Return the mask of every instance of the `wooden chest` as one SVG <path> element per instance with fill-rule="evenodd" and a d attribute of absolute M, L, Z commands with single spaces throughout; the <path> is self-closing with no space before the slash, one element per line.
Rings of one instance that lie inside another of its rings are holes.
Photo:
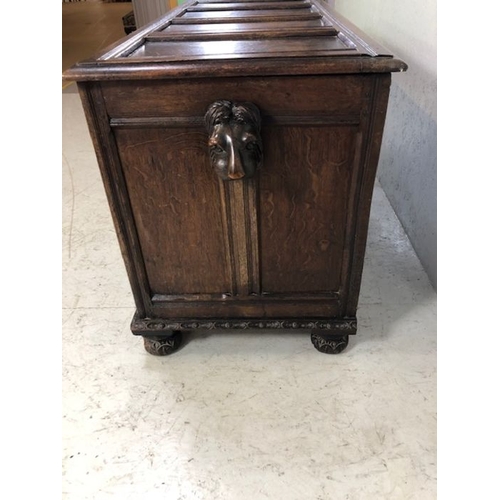
<path fill-rule="evenodd" d="M 391 72 L 406 70 L 406 66 L 318 0 L 235 0 L 229 4 L 218 0 L 191 0 L 161 19 L 132 34 L 90 60 L 79 63 L 65 73 L 66 80 L 77 80 L 137 308 L 131 327 L 133 333 L 144 337 L 146 349 L 153 354 L 169 354 L 179 346 L 182 331 L 198 329 L 289 329 L 310 331 L 314 346 L 322 352 L 339 353 L 346 347 L 349 335 L 356 333 L 356 317 L 372 193 L 389 94 Z"/>

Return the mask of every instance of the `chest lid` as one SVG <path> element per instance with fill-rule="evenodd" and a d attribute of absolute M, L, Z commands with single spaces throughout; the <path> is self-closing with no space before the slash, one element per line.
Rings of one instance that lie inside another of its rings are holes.
<path fill-rule="evenodd" d="M 87 80 L 143 78 L 226 76 L 350 73 L 404 71 L 407 66 L 333 11 L 321 0 L 188 0 L 186 3 L 138 31 L 121 40 L 93 58 L 76 64 L 63 75 L 67 80 Z"/>

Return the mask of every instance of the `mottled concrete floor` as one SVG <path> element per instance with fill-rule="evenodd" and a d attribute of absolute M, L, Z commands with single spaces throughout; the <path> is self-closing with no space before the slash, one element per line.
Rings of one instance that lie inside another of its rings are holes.
<path fill-rule="evenodd" d="M 78 95 L 66 92 L 63 97 L 63 270 L 64 274 L 63 305 L 63 490 L 65 499 L 180 499 L 271 500 L 402 499 L 427 500 L 436 498 L 436 296 L 380 186 L 375 192 L 359 311 L 359 330 L 344 353 L 333 357 L 315 351 L 307 334 L 277 333 L 227 333 L 190 336 L 186 345 L 174 355 L 164 358 L 149 356 L 128 329 L 134 306 Z"/>

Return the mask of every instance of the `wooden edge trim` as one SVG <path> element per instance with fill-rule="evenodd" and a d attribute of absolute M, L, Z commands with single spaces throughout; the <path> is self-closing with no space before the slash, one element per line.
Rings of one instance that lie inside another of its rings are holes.
<path fill-rule="evenodd" d="M 282 1 L 270 3 L 264 2 L 255 2 L 251 3 L 237 2 L 235 3 L 228 0 L 227 4 L 207 3 L 198 3 L 188 8 L 186 12 L 208 12 L 229 11 L 264 10 L 294 10 L 310 8 L 312 4 L 308 2 L 292 2 Z M 226 7 L 230 4 L 230 8 Z"/>
<path fill-rule="evenodd" d="M 171 117 L 138 117 L 110 118 L 110 126 L 113 128 L 197 128 L 204 127 L 204 121 L 202 116 L 191 116 L 183 117 L 173 116 Z M 321 116 L 262 116 L 262 126 L 320 126 L 343 125 L 358 125 L 360 121 L 360 114 L 351 114 L 347 115 Z"/>
<path fill-rule="evenodd" d="M 137 309 L 146 312 L 151 305 L 151 295 L 147 285 L 148 281 L 131 211 L 126 193 L 126 188 L 117 146 L 112 133 L 104 105 L 104 100 L 99 84 L 89 83 L 79 83 L 78 87 L 90 133 L 94 146 L 111 213 Z"/>
<path fill-rule="evenodd" d="M 305 75 L 402 72 L 408 68 L 406 64 L 400 60 L 387 57 L 374 57 L 357 55 L 352 57 L 337 57 L 333 56 L 259 59 L 229 60 L 180 61 L 167 63 L 143 62 L 132 62 L 126 59 L 120 64 L 97 65 L 93 63 L 82 63 L 66 71 L 64 75 L 64 81 L 95 81 L 140 79 L 145 80 L 163 79 L 168 77 L 177 78 L 214 78 L 214 73 L 219 77 L 255 76 Z"/>
<path fill-rule="evenodd" d="M 188 31 L 180 33 L 169 33 L 168 31 L 156 32 L 147 36 L 146 41 L 151 42 L 180 41 L 213 41 L 236 40 L 257 40 L 270 39 L 307 37 L 328 36 L 335 36 L 339 33 L 336 29 L 326 26 L 319 26 L 317 27 L 309 27 L 271 30 L 266 28 L 260 29 L 253 29 L 248 31 L 208 32 Z"/>
<path fill-rule="evenodd" d="M 254 16 L 250 16 L 227 18 L 222 17 L 216 18 L 186 18 L 178 17 L 172 20 L 172 25 L 193 25 L 208 24 L 251 23 L 282 22 L 308 20 L 322 19 L 322 15 L 316 12 L 302 13 L 300 12 L 295 15 L 291 14 Z"/>
<path fill-rule="evenodd" d="M 357 329 L 357 321 L 356 317 L 350 317 L 338 319 L 321 319 L 312 318 L 310 319 L 298 318 L 272 319 L 260 318 L 253 319 L 241 318 L 209 319 L 174 319 L 142 318 L 136 313 L 133 318 L 131 324 L 131 331 L 136 335 L 157 335 L 162 332 L 203 329 L 204 330 L 239 330 L 256 329 L 301 330 L 305 329 L 310 330 L 321 330 L 333 333 L 337 332 L 352 335 L 356 333 Z"/>

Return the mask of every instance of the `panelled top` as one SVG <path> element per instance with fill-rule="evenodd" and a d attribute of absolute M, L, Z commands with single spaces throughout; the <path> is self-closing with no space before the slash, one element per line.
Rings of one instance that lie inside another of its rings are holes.
<path fill-rule="evenodd" d="M 63 75 L 68 80 L 96 80 L 113 79 L 203 76 L 229 76 L 348 73 L 402 71 L 406 70 L 406 65 L 392 56 L 388 51 L 359 31 L 320 0 L 233 0 L 229 2 L 222 0 L 189 0 L 179 8 L 118 42 L 93 58 L 75 65 Z"/>

